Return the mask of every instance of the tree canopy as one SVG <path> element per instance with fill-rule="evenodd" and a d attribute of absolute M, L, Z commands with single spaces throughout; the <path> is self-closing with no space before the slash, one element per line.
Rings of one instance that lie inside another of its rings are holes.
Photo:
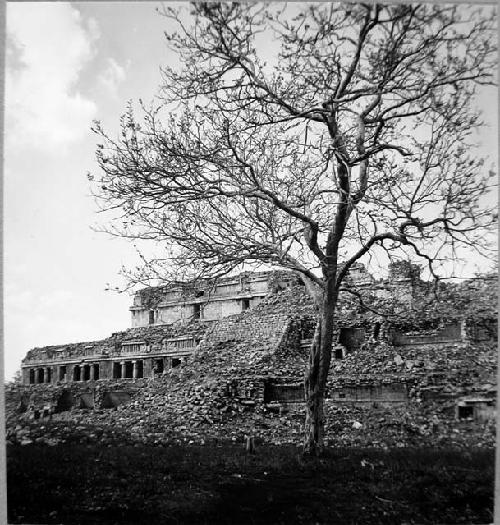
<path fill-rule="evenodd" d="M 194 4 L 188 17 L 183 9 L 166 8 L 163 14 L 178 21 L 179 31 L 166 36 L 182 67 L 164 67 L 160 104 L 146 110 L 140 123 L 130 108 L 122 120 L 122 136 L 115 141 L 96 125 L 105 140 L 97 155 L 103 172 L 99 192 L 105 205 L 123 209 L 123 223 L 113 231 L 130 237 L 151 238 L 169 247 L 168 269 L 177 264 L 207 275 L 227 272 L 243 262 L 261 261 L 294 269 L 312 277 L 328 257 L 343 260 L 339 281 L 351 263 L 377 245 L 427 257 L 429 263 L 450 257 L 450 250 L 465 244 L 476 250 L 487 250 L 483 235 L 494 219 L 493 209 L 480 206 L 490 180 L 484 176 L 483 162 L 471 146 L 471 133 L 480 123 L 480 115 L 473 105 L 477 86 L 492 83 L 496 56 L 492 42 L 493 18 L 462 6 L 414 5 L 383 6 L 312 4 L 304 8 L 239 4 Z M 264 41 L 272 35 L 275 49 L 267 54 Z"/>
<path fill-rule="evenodd" d="M 481 124 L 481 115 L 475 105 L 478 87 L 493 84 L 496 62 L 494 9 L 477 9 L 459 5 L 295 4 L 194 3 L 188 8 L 165 7 L 162 12 L 178 29 L 165 35 L 178 64 L 165 65 L 158 103 L 144 106 L 139 120 L 130 107 L 121 120 L 121 135 L 115 140 L 97 122 L 94 129 L 103 138 L 96 155 L 102 172 L 94 189 L 104 209 L 118 210 L 120 217 L 108 230 L 116 235 L 153 240 L 163 247 L 165 255 L 141 268 L 135 279 L 157 277 L 161 280 L 223 275 L 246 263 L 286 267 L 301 275 L 320 311 L 306 383 L 309 414 L 315 413 L 315 429 L 309 441 L 321 442 L 322 401 L 331 355 L 333 313 L 348 270 L 361 258 L 376 255 L 423 258 L 430 273 L 436 277 L 439 264 L 459 257 L 463 247 L 487 257 L 491 247 L 489 234 L 496 220 L 496 211 L 485 198 L 492 183 L 474 146 L 474 133 Z"/>

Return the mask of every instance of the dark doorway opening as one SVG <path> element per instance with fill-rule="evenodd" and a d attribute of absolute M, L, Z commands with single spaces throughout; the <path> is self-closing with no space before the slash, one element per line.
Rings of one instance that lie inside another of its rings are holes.
<path fill-rule="evenodd" d="M 474 415 L 474 410 L 473 406 L 458 406 L 458 418 L 461 419 L 472 418 Z"/>
<path fill-rule="evenodd" d="M 156 359 L 154 362 L 154 373 L 157 374 L 162 374 L 164 371 L 164 363 L 163 359 Z"/>
<path fill-rule="evenodd" d="M 194 319 L 201 319 L 201 305 L 199 304 L 194 304 L 193 307 L 193 315 Z"/>
<path fill-rule="evenodd" d="M 118 362 L 114 362 L 113 365 L 113 377 L 114 379 L 118 379 L 121 378 L 121 364 Z"/>
<path fill-rule="evenodd" d="M 74 398 L 72 394 L 68 389 L 62 392 L 57 401 L 55 411 L 60 412 L 69 410 L 73 407 L 75 402 Z"/>
<path fill-rule="evenodd" d="M 125 364 L 125 378 L 133 378 L 133 363 L 130 361 L 126 361 Z"/>
<path fill-rule="evenodd" d="M 347 354 L 360 348 L 365 338 L 365 331 L 361 328 L 341 328 L 339 336 L 339 343 L 346 348 Z"/>
<path fill-rule="evenodd" d="M 175 368 L 179 366 L 181 363 L 182 362 L 180 358 L 172 358 L 171 364 L 171 368 Z"/>
<path fill-rule="evenodd" d="M 337 345 L 335 348 L 335 359 L 343 359 L 345 356 L 345 348 L 342 346 Z"/>
<path fill-rule="evenodd" d="M 304 385 L 300 383 L 296 384 L 279 384 L 268 382 L 264 386 L 264 402 L 266 403 L 275 402 L 286 403 L 293 402 L 291 403 L 304 402 L 305 400 Z"/>

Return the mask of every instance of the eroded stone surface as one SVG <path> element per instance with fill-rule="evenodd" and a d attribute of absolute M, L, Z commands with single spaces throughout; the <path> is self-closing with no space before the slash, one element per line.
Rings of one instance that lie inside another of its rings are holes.
<path fill-rule="evenodd" d="M 7 385 L 7 440 L 13 443 L 43 442 L 49 445 L 68 440 L 91 442 L 203 442 L 225 439 L 243 442 L 246 435 L 274 443 L 301 443 L 303 419 L 302 383 L 315 321 L 315 309 L 303 288 L 290 280 L 287 286 L 276 286 L 255 307 L 213 322 L 193 321 L 187 323 L 137 328 L 117 333 L 102 341 L 31 350 L 24 362 L 52 368 L 52 383 L 29 384 L 29 375 L 23 376 L 28 385 Z M 336 343 L 326 398 L 326 440 L 332 445 L 354 446 L 459 445 L 493 446 L 497 356 L 493 313 L 497 307 L 489 295 L 476 309 L 482 313 L 474 318 L 459 295 L 455 307 L 432 304 L 433 315 L 414 306 L 426 296 L 425 283 L 418 282 L 418 275 L 398 274 L 385 281 L 375 281 L 360 267 L 355 273 L 359 289 L 372 293 L 374 304 L 392 307 L 393 316 L 381 316 L 357 307 L 350 298 L 343 299 L 336 317 Z M 100 369 L 99 379 L 59 380 L 53 357 L 60 349 L 79 361 L 72 366 L 86 367 L 99 350 L 103 363 L 143 361 L 141 375 L 136 367 L 125 369 L 126 377 L 113 377 L 113 365 Z M 493 282 L 471 284 L 480 296 Z M 189 340 L 196 344 L 179 349 L 169 343 Z M 172 360 L 183 357 L 178 366 L 172 367 Z M 161 358 L 162 369 L 155 368 Z"/>

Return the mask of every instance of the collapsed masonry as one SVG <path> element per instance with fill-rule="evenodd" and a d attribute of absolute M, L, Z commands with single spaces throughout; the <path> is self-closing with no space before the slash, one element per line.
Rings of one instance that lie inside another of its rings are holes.
<path fill-rule="evenodd" d="M 268 294 L 288 287 L 294 278 L 286 272 L 261 272 L 252 274 L 247 272 L 232 278 L 224 278 L 216 282 L 205 280 L 193 284 L 179 283 L 169 287 L 147 288 L 136 293 L 131 307 L 132 317 L 132 328 L 123 332 L 117 332 L 105 340 L 37 348 L 28 352 L 22 363 L 22 384 L 55 384 L 116 379 L 154 378 L 179 365 L 198 347 L 209 327 L 219 320 L 255 307 Z"/>
<path fill-rule="evenodd" d="M 133 316 L 135 327 L 98 342 L 30 350 L 23 363 L 23 385 L 8 392 L 8 438 L 12 441 L 27 439 L 22 421 L 43 422 L 47 433 L 47 416 L 68 428 L 69 422 L 99 430 L 101 440 L 121 428 L 127 431 L 121 438 L 148 441 L 238 438 L 250 433 L 271 442 L 299 442 L 302 430 L 303 377 L 315 320 L 315 309 L 298 281 L 284 271 L 242 275 L 216 284 L 204 282 L 195 286 L 179 285 L 176 290 L 149 289 L 139 292 L 134 299 Z M 327 393 L 327 439 L 336 444 L 400 445 L 433 442 L 493 445 L 497 363 L 494 290 L 497 282 L 488 279 L 472 283 L 475 296 L 486 297 L 485 306 L 426 307 L 425 312 L 416 304 L 430 294 L 413 267 L 402 264 L 392 266 L 389 279 L 377 282 L 359 264 L 351 274 L 351 285 L 374 298 L 372 304 L 391 305 L 394 315 L 385 318 L 344 298 L 337 315 L 334 355 Z M 470 294 L 464 294 L 464 301 L 470 302 Z"/>

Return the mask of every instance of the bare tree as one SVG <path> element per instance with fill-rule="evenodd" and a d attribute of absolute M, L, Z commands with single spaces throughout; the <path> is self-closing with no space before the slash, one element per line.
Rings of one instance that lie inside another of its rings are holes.
<path fill-rule="evenodd" d="M 423 258 L 436 278 L 439 262 L 460 256 L 462 246 L 488 255 L 488 232 L 495 221 L 494 211 L 483 204 L 489 183 L 473 145 L 473 133 L 482 123 L 474 102 L 478 86 L 493 84 L 496 58 L 494 11 L 457 6 L 415 5 L 310 4 L 303 6 L 197 3 L 188 8 L 165 8 L 161 14 L 176 22 L 177 31 L 166 36 L 181 66 L 164 68 L 159 103 L 143 108 L 140 123 L 130 107 L 121 121 L 121 135 L 115 140 L 96 122 L 94 130 L 103 138 L 96 155 L 102 172 L 94 188 L 103 208 L 119 213 L 108 232 L 136 239 L 151 239 L 165 247 L 165 256 L 149 262 L 135 277 L 217 276 L 231 271 L 244 263 L 264 264 L 292 269 L 301 276 L 317 306 L 318 316 L 305 383 L 306 406 L 305 453 L 319 453 L 323 445 L 325 383 L 330 369 L 334 313 L 345 278 L 352 264 L 369 254 L 380 252 Z"/>

